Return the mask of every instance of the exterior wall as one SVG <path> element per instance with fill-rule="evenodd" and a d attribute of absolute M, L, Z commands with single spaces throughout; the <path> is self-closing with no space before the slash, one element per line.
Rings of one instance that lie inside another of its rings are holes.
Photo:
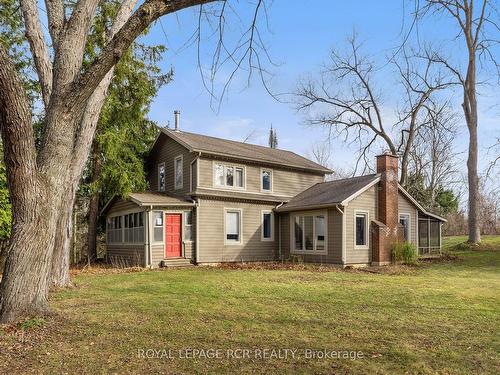
<path fill-rule="evenodd" d="M 272 241 L 261 241 L 261 210 L 271 210 L 276 206 L 272 204 L 254 203 L 246 203 L 239 201 L 229 201 L 200 199 L 200 206 L 198 207 L 199 221 L 199 258 L 196 260 L 200 263 L 207 263 L 251 261 L 267 261 L 274 260 L 277 250 L 278 240 L 278 233 L 274 232 Z M 241 244 L 226 244 L 224 227 L 225 223 L 225 208 L 240 209 L 242 213 L 241 216 L 242 223 L 241 228 Z M 274 218 L 276 224 L 276 214 Z"/>
<path fill-rule="evenodd" d="M 144 245 L 138 244 L 107 244 L 106 249 L 106 255 L 107 261 L 111 264 L 116 267 L 125 267 L 138 266 L 142 267 L 145 265 L 144 256 L 145 250 Z"/>
<path fill-rule="evenodd" d="M 378 220 L 377 193 L 377 185 L 371 187 L 360 195 L 351 201 L 345 209 L 346 219 L 346 264 L 366 264 L 370 263 L 372 259 L 371 254 L 372 250 L 372 246 L 370 224 L 373 219 Z M 356 210 L 368 212 L 368 247 L 364 249 L 355 248 L 355 212 Z"/>
<path fill-rule="evenodd" d="M 305 190 L 315 184 L 324 181 L 324 175 L 285 169 L 281 169 L 274 167 L 263 167 L 273 170 L 272 192 L 261 192 L 261 179 L 260 174 L 262 166 L 246 163 L 238 163 L 228 161 L 228 163 L 245 167 L 245 189 L 226 189 L 229 191 L 233 191 L 267 195 L 281 196 L 284 198 L 290 198 Z M 217 189 L 219 191 L 224 188 L 214 186 L 214 159 L 199 158 L 199 188 Z"/>
<path fill-rule="evenodd" d="M 418 220 L 418 211 L 416 207 L 404 196 L 400 192 L 398 195 L 398 206 L 399 216 L 403 213 L 410 214 L 410 242 L 416 245 L 418 244 L 418 234 L 417 230 Z"/>
<path fill-rule="evenodd" d="M 187 194 L 190 190 L 190 163 L 196 157 L 183 146 L 165 135 L 162 134 L 156 145 L 154 150 L 151 153 L 151 157 L 149 162 L 150 166 L 148 173 L 148 178 L 150 190 L 154 191 L 158 191 L 158 165 L 165 162 L 165 172 L 166 192 L 177 194 Z M 183 155 L 183 187 L 176 190 L 174 184 L 174 160 L 178 155 Z"/>
<path fill-rule="evenodd" d="M 342 261 L 342 215 L 334 208 L 327 208 L 327 255 L 305 254 L 299 254 L 292 252 L 291 247 L 293 243 L 292 234 L 293 234 L 290 219 L 296 215 L 305 214 L 301 211 L 290 213 L 281 214 L 280 224 L 281 230 L 281 252 L 284 260 L 288 260 L 292 258 L 293 255 L 299 255 L 304 262 L 317 263 L 325 263 L 340 264 Z M 308 211 L 306 212 L 311 214 L 324 212 L 326 210 L 316 210 L 314 211 Z"/>

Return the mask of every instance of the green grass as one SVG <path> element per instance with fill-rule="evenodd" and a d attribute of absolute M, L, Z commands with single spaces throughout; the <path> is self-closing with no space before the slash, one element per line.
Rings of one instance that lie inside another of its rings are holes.
<path fill-rule="evenodd" d="M 483 235 L 481 238 L 482 240 L 480 244 L 478 245 L 467 244 L 468 236 L 463 236 L 443 237 L 443 250 L 446 251 L 469 250 L 500 250 L 500 236 L 490 235 Z"/>
<path fill-rule="evenodd" d="M 291 270 L 197 268 L 154 272 L 82 274 L 75 278 L 76 288 L 51 294 L 51 304 L 58 315 L 46 321 L 43 327 L 26 331 L 0 329 L 0 373 L 132 373 L 138 374 L 153 373 L 249 373 L 253 374 L 286 373 L 351 373 L 492 374 L 500 372 L 500 272 L 500 239 L 486 239 L 499 244 L 495 250 L 453 252 L 459 259 L 424 264 L 417 267 L 399 267 L 388 273 L 332 270 L 326 272 L 314 267 Z M 138 350 L 147 348 L 176 350 L 187 348 L 210 349 L 297 349 L 300 354 L 306 349 L 363 351 L 364 359 L 318 359 L 241 359 L 144 359 L 138 357 Z M 446 240 L 447 245 L 462 240 Z"/>

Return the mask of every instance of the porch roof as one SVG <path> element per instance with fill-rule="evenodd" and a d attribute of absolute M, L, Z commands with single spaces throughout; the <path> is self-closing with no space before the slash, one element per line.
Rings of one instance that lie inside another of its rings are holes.
<path fill-rule="evenodd" d="M 169 195 L 166 193 L 143 192 L 139 193 L 131 193 L 128 198 L 135 203 L 141 206 L 195 206 L 194 202 L 186 198 Z"/>
<path fill-rule="evenodd" d="M 278 212 L 283 212 L 309 209 L 339 205 L 344 205 L 380 180 L 380 176 L 376 174 L 372 174 L 362 176 L 337 180 L 319 183 L 313 186 L 292 198 L 289 202 L 285 204 L 276 210 Z"/>

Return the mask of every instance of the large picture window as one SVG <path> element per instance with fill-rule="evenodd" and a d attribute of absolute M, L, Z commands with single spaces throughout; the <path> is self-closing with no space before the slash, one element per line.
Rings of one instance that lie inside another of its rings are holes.
<path fill-rule="evenodd" d="M 294 242 L 294 252 L 298 253 L 302 252 L 311 253 L 326 253 L 327 249 L 326 244 L 327 243 L 326 218 L 326 214 L 319 214 L 317 215 L 298 215 L 294 217 L 293 223 L 294 229 L 293 228 Z"/>
<path fill-rule="evenodd" d="M 262 211 L 261 236 L 261 240 L 264 241 L 272 241 L 273 239 L 273 215 L 271 211 Z"/>
<path fill-rule="evenodd" d="M 368 212 L 355 212 L 355 247 L 360 248 L 368 248 Z"/>
<path fill-rule="evenodd" d="M 214 182 L 215 186 L 230 188 L 243 189 L 244 187 L 244 167 L 235 166 L 221 163 L 215 163 L 214 168 Z"/>
<path fill-rule="evenodd" d="M 158 190 L 161 191 L 165 191 L 165 165 L 166 164 L 162 163 L 158 165 Z"/>
<path fill-rule="evenodd" d="M 241 210 L 231 210 L 229 209 L 225 211 L 225 242 L 229 244 L 237 244 L 241 243 Z"/>
<path fill-rule="evenodd" d="M 183 157 L 182 155 L 175 157 L 174 163 L 174 167 L 175 185 L 175 189 L 181 189 L 183 186 Z"/>

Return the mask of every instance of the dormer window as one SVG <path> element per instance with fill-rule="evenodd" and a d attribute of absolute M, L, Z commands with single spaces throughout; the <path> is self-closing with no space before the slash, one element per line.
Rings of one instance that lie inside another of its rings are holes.
<path fill-rule="evenodd" d="M 272 190 L 272 170 L 268 169 L 261 169 L 261 190 L 267 192 L 271 192 Z"/>
<path fill-rule="evenodd" d="M 165 163 L 162 163 L 158 165 L 158 190 L 161 191 L 165 191 Z"/>
<path fill-rule="evenodd" d="M 244 167 L 237 166 L 221 163 L 214 163 L 214 186 L 239 189 L 244 189 Z"/>

